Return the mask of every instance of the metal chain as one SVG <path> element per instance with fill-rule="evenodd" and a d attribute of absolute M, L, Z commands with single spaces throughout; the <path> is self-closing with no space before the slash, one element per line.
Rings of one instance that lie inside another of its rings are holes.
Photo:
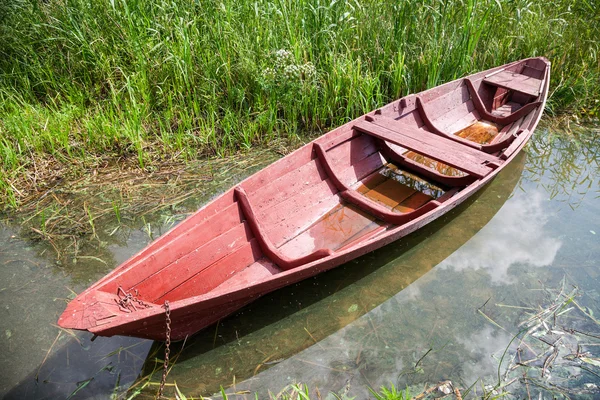
<path fill-rule="evenodd" d="M 150 308 L 151 306 L 142 300 L 138 298 L 139 294 L 137 289 L 134 290 L 134 294 L 126 292 L 120 285 L 117 290 L 117 295 L 118 299 L 113 300 L 119 305 L 119 309 L 124 312 L 130 313 L 133 311 L 139 311 L 135 304 L 136 302 L 139 307 L 146 308 Z"/>
<path fill-rule="evenodd" d="M 171 332 L 171 326 L 170 311 L 169 302 L 165 300 L 164 306 L 165 310 L 166 322 L 166 332 L 165 351 L 162 377 L 157 398 L 161 398 L 162 397 L 168 371 L 168 367 L 170 351 L 170 346 L 171 338 L 170 340 Z"/>

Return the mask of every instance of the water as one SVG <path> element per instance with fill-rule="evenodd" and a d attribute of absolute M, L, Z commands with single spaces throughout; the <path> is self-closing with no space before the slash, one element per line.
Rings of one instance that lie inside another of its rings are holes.
<path fill-rule="evenodd" d="M 177 361 L 167 379 L 188 395 L 212 395 L 222 385 L 228 393 L 248 391 L 264 398 L 268 390 L 276 393 L 292 382 L 308 383 L 312 391 L 368 397 L 368 387 L 390 386 L 418 388 L 448 378 L 463 389 L 483 377 L 485 384 L 495 384 L 501 357 L 531 307 L 546 306 L 563 282 L 580 287 L 579 305 L 590 315 L 600 315 L 598 284 L 600 251 L 600 167 L 598 157 L 599 146 L 590 127 L 572 136 L 566 133 L 554 134 L 539 128 L 528 149 L 528 155 L 522 154 L 479 195 L 454 212 L 401 241 L 317 277 L 265 297 L 186 342 L 183 351 L 180 344 L 171 351 Z M 0 228 L 0 299 L 3 303 L 1 338 L 1 391 L 7 398 L 46 397 L 103 398 L 144 387 L 141 399 L 155 395 L 160 371 L 150 375 L 160 365 L 162 348 L 153 342 L 122 338 L 100 338 L 90 343 L 91 335 L 63 332 L 54 325 L 67 299 L 150 241 L 145 229 L 132 229 L 126 240 L 108 245 L 107 266 L 86 257 L 70 268 L 55 264 L 52 251 L 42 244 L 30 244 L 17 237 L 14 226 Z M 592 373 L 566 364 L 563 345 L 550 382 L 584 391 L 585 385 L 600 383 Z M 600 332 L 600 328 L 576 309 L 564 323 L 585 332 Z M 584 347 L 597 358 L 600 347 Z M 592 337 L 585 337 L 585 344 L 600 343 Z M 588 396 L 594 396 L 594 387 L 587 386 Z M 518 382 L 509 387 L 519 394 Z M 597 373 L 600 368 L 588 364 Z M 236 396 L 253 398 L 253 394 Z M 502 371 L 509 365 L 505 359 Z"/>

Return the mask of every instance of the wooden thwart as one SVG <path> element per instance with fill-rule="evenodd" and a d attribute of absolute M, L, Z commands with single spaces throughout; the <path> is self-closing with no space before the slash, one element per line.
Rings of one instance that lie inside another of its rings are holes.
<path fill-rule="evenodd" d="M 509 90 L 513 90 L 534 97 L 538 97 L 540 93 L 540 89 L 542 80 L 525 75 L 507 71 L 503 71 L 487 77 L 482 82 L 495 86 L 505 88 Z"/>
<path fill-rule="evenodd" d="M 493 169 L 485 164 L 499 160 L 497 158 L 446 139 L 434 134 L 408 126 L 394 120 L 384 121 L 377 119 L 372 123 L 365 121 L 359 121 L 353 127 L 369 135 L 386 141 L 426 156 L 480 178 L 487 176 Z"/>

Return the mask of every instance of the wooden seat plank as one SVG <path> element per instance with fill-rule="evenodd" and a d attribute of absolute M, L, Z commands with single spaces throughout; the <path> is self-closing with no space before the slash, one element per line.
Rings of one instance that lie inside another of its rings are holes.
<path fill-rule="evenodd" d="M 474 150 L 427 132 L 418 130 L 408 126 L 402 126 L 402 132 L 393 131 L 376 124 L 365 121 L 360 121 L 353 126 L 362 132 L 424 155 L 468 173 L 481 178 L 490 173 L 493 170 L 482 163 L 492 161 L 485 153 L 473 154 Z"/>
<path fill-rule="evenodd" d="M 535 97 L 539 97 L 542 80 L 534 78 L 533 77 L 517 73 L 507 71 L 503 71 L 483 79 L 483 82 L 492 85 L 523 93 Z"/>
<path fill-rule="evenodd" d="M 450 140 L 446 137 L 438 135 L 434 133 L 403 124 L 396 120 L 389 118 L 377 116 L 378 117 L 372 118 L 372 122 L 395 133 L 415 139 L 432 147 L 440 149 L 446 148 L 454 154 L 460 154 L 460 158 L 467 158 L 474 162 L 483 164 L 487 162 L 493 162 L 498 160 L 497 157 L 465 145 L 461 143 Z"/>

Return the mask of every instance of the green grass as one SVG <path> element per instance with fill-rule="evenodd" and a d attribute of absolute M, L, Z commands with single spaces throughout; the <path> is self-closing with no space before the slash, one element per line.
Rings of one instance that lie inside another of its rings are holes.
<path fill-rule="evenodd" d="M 96 158 L 135 157 L 139 166 L 158 165 L 166 158 L 184 161 L 206 154 L 220 155 L 258 144 L 268 144 L 272 139 L 312 135 L 329 129 L 407 93 L 420 91 L 472 72 L 522 58 L 543 55 L 551 59 L 553 71 L 548 113 L 567 113 L 598 117 L 600 90 L 600 5 L 592 0 L 552 0 L 548 1 L 510 0 L 406 0 L 402 2 L 314 0 L 225 0 L 221 1 L 125 0 L 12 0 L 0 2 L 0 195 L 4 204 L 15 208 L 24 197 L 15 181 L 19 175 L 34 170 L 38 157 L 68 167 L 75 160 L 92 165 Z"/>

